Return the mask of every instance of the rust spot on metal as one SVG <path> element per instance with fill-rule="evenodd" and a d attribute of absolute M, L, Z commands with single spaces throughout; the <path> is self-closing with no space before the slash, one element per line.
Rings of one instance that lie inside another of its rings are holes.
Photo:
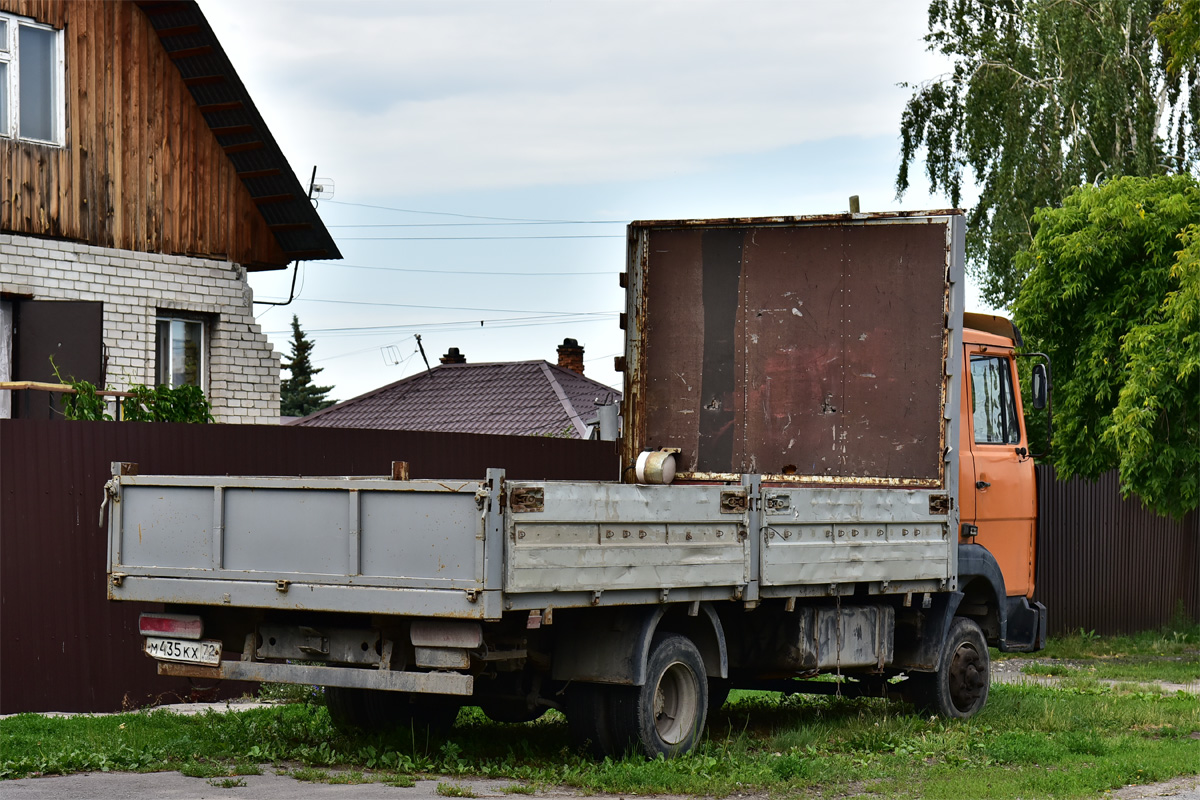
<path fill-rule="evenodd" d="M 194 664 L 166 662 L 157 662 L 158 674 L 164 676 L 170 676 L 215 679 L 221 679 L 221 670 L 219 666 L 205 666 Z"/>
<path fill-rule="evenodd" d="M 926 479 L 809 475 L 763 474 L 762 479 L 763 485 L 776 484 L 798 484 L 820 486 L 900 487 L 917 488 L 935 488 L 942 485 L 940 479 Z M 691 473 L 678 473 L 674 484 L 691 483 L 736 483 L 741 481 L 742 473 L 722 473 L 695 472 Z"/>
<path fill-rule="evenodd" d="M 393 461 L 391 465 L 391 479 L 397 481 L 406 481 L 410 480 L 410 470 L 408 461 Z"/>

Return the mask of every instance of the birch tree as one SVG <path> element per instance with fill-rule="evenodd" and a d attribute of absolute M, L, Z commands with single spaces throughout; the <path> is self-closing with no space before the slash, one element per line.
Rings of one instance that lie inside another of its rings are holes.
<path fill-rule="evenodd" d="M 927 46 L 951 58 L 951 72 L 915 86 L 901 119 L 901 163 L 896 182 L 898 197 L 910 186 L 910 167 L 923 156 L 928 183 L 958 207 L 966 179 L 972 179 L 980 190 L 979 203 L 969 211 L 967 249 L 970 268 L 980 280 L 985 298 L 997 306 L 1010 306 L 1026 274 L 1013 256 L 1032 242 L 1037 228 L 1034 209 L 1059 206 L 1066 194 L 1081 184 L 1094 184 L 1123 175 L 1147 176 L 1195 172 L 1200 158 L 1200 0 L 934 0 L 929 4 Z"/>

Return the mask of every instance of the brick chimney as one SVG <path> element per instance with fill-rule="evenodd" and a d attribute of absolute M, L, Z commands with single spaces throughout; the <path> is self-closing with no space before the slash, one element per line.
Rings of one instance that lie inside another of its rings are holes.
<path fill-rule="evenodd" d="M 440 357 L 440 364 L 464 364 L 467 362 L 465 355 L 460 352 L 459 348 L 455 347 L 451 347 L 446 354 Z"/>
<path fill-rule="evenodd" d="M 584 350 L 574 338 L 566 338 L 557 349 L 558 357 L 558 366 L 575 372 L 582 375 L 584 371 L 584 363 L 583 358 Z"/>

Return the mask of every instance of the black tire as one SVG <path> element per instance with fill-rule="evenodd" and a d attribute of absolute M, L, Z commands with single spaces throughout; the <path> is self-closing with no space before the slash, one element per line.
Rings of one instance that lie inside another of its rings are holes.
<path fill-rule="evenodd" d="M 572 741 L 575 745 L 597 759 L 615 753 L 610 719 L 611 697 L 618 687 L 586 683 L 574 683 L 567 689 L 565 709 Z"/>
<path fill-rule="evenodd" d="M 955 617 L 943 646 L 937 672 L 912 675 L 905 681 L 904 696 L 921 710 L 947 718 L 970 719 L 986 705 L 990 683 L 990 671 L 989 654 L 984 636 L 979 626 L 974 620 L 964 617 Z"/>
<path fill-rule="evenodd" d="M 643 686 L 626 688 L 612 695 L 611 726 L 618 752 L 631 747 L 652 759 L 660 755 L 668 758 L 689 752 L 697 745 L 703 735 L 708 705 L 708 683 L 703 659 L 695 645 L 686 637 L 676 634 L 658 634 L 653 640 L 647 666 L 647 680 Z"/>
<path fill-rule="evenodd" d="M 457 702 L 440 696 L 416 695 L 400 692 L 334 687 L 325 687 L 326 704 L 333 724 L 341 730 L 356 729 L 372 732 L 400 729 L 411 730 L 415 733 L 444 733 L 454 725 L 461 707 Z"/>

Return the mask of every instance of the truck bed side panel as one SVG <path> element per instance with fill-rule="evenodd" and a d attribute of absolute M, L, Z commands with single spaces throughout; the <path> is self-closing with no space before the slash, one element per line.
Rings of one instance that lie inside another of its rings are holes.
<path fill-rule="evenodd" d="M 338 585 L 482 590 L 483 586 L 483 519 L 476 496 L 479 482 L 398 481 L 350 479 L 165 477 L 121 477 L 120 509 L 114 509 L 114 570 L 128 576 L 194 577 L 220 581 L 309 582 Z"/>
<path fill-rule="evenodd" d="M 720 494 L 728 488 L 717 486 L 650 486 L 586 483 L 523 484 L 519 486 L 540 486 L 544 492 L 544 511 L 511 513 L 507 541 L 505 592 L 552 592 L 639 589 L 669 590 L 690 587 L 744 585 L 748 579 L 748 556 L 745 513 L 722 513 Z"/>
<path fill-rule="evenodd" d="M 953 543 L 948 535 L 947 514 L 930 514 L 931 492 L 924 490 L 844 488 L 764 488 L 764 543 L 762 553 L 762 586 L 800 586 L 808 584 L 887 583 L 898 586 L 911 582 L 930 582 L 939 587 L 951 577 L 950 553 Z"/>

